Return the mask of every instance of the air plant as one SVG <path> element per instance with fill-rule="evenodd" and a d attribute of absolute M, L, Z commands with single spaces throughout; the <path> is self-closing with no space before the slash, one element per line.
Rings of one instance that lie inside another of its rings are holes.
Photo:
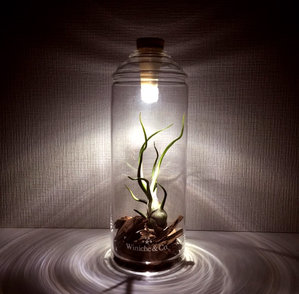
<path fill-rule="evenodd" d="M 179 136 L 170 143 L 169 143 L 160 156 L 155 144 L 154 142 L 154 148 L 156 153 L 156 157 L 152 168 L 151 179 L 150 181 L 144 177 L 143 172 L 143 158 L 145 150 L 147 149 L 149 140 L 151 139 L 159 133 L 171 127 L 173 124 L 170 125 L 163 129 L 157 131 L 148 137 L 141 118 L 141 112 L 139 115 L 139 121 L 142 128 L 143 133 L 144 137 L 144 142 L 141 147 L 139 152 L 139 156 L 137 172 L 137 177 L 135 178 L 128 176 L 129 179 L 133 181 L 137 181 L 140 188 L 145 195 L 148 200 L 141 199 L 134 195 L 133 191 L 127 186 L 126 187 L 130 193 L 133 199 L 139 202 L 143 203 L 147 205 L 147 210 L 146 214 L 144 214 L 138 210 L 134 209 L 134 211 L 141 215 L 144 218 L 148 220 L 149 225 L 153 227 L 158 226 L 162 228 L 165 228 L 167 224 L 167 214 L 164 208 L 167 197 L 167 192 L 165 188 L 158 182 L 158 178 L 162 162 L 167 152 L 172 146 L 176 142 L 182 138 L 184 130 L 184 125 L 185 115 L 183 115 L 182 122 L 182 126 L 181 131 Z M 159 200 L 157 194 L 158 187 L 162 189 L 164 196 L 161 202 Z"/>

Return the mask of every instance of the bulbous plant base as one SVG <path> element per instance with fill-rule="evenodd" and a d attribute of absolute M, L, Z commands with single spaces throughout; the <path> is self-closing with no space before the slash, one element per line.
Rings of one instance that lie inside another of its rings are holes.
<path fill-rule="evenodd" d="M 136 271 L 160 271 L 168 269 L 178 263 L 182 260 L 181 254 L 182 244 L 178 239 L 183 233 L 183 229 L 175 229 L 176 225 L 184 218 L 180 215 L 174 223 L 164 228 L 150 224 L 147 218 L 139 216 L 130 217 L 126 216 L 119 219 L 115 222 L 115 227 L 117 231 L 114 241 L 114 259 L 116 263 L 123 267 Z"/>

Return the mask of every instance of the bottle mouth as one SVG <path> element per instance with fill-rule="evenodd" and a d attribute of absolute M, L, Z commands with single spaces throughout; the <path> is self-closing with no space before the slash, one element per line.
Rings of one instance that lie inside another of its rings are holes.
<path fill-rule="evenodd" d="M 184 72 L 180 67 L 164 50 L 164 40 L 160 38 L 147 37 L 145 38 L 137 38 L 136 43 L 137 49 L 130 54 L 128 59 L 119 66 L 113 75 L 114 82 L 119 81 L 140 81 L 149 80 L 155 82 L 159 80 L 159 83 L 164 82 L 184 82 L 187 75 Z"/>

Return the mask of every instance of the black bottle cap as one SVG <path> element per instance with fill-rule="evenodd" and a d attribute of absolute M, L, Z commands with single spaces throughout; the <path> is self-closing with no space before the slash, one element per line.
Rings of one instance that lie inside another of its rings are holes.
<path fill-rule="evenodd" d="M 164 46 L 164 40 L 160 38 L 146 37 L 144 38 L 138 38 L 136 42 L 137 44 L 137 49 L 146 48 L 155 48 L 163 50 Z"/>

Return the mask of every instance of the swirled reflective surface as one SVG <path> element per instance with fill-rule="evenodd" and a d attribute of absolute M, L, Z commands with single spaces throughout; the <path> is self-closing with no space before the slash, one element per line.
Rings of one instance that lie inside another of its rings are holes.
<path fill-rule="evenodd" d="M 200 232 L 187 232 L 188 241 L 186 247 L 186 259 L 183 265 L 178 269 L 156 275 L 146 275 L 142 276 L 120 270 L 110 261 L 109 252 L 109 234 L 107 230 L 34 229 L 0 229 L 0 293 L 128 293 L 259 293 L 299 293 L 299 286 L 297 281 L 298 273 L 298 244 L 299 239 L 297 234 L 264 234 L 242 233 Z"/>

